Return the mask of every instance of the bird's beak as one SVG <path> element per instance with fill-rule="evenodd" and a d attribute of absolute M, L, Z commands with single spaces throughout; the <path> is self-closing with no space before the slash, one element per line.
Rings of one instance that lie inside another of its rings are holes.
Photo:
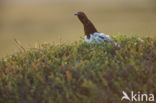
<path fill-rule="evenodd" d="M 78 13 L 73 14 L 76 16 L 78 16 Z"/>

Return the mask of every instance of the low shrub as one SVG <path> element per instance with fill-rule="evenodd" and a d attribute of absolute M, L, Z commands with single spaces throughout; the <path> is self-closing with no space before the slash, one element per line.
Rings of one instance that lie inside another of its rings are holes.
<path fill-rule="evenodd" d="M 156 94 L 156 37 L 146 37 L 128 36 L 118 35 L 111 37 L 120 44 L 120 48 L 115 47 L 109 43 L 105 43 L 101 45 L 89 44 L 86 43 L 82 40 L 68 44 L 53 45 L 51 44 L 43 44 L 40 48 L 36 49 L 32 49 L 22 52 L 17 53 L 13 55 L 4 57 L 0 61 L 0 103 L 120 103 L 122 95 L 123 97 L 122 91 L 126 91 L 128 94 L 132 91 L 136 92 L 139 91 L 143 93 L 147 92 L 151 93 Z"/>

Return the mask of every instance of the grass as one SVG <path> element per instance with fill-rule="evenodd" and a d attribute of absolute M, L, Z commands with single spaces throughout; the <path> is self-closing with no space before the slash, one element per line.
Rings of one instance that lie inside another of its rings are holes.
<path fill-rule="evenodd" d="M 0 103 L 121 103 L 122 92 L 123 90 L 129 93 L 132 91 L 136 92 L 140 91 L 142 93 L 147 92 L 151 93 L 156 94 L 156 36 L 150 37 L 125 36 L 122 35 L 112 36 L 120 45 L 122 47 L 119 49 L 108 43 L 101 46 L 95 45 L 90 45 L 86 43 L 82 40 L 68 44 L 55 45 L 49 44 L 43 44 L 40 48 L 36 49 L 32 49 L 22 52 L 17 53 L 14 55 L 2 58 L 0 61 Z"/>

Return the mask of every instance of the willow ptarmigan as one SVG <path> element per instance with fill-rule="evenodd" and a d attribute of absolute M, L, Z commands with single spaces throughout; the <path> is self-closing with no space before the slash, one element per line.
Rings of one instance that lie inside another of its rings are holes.
<path fill-rule="evenodd" d="M 98 32 L 94 25 L 93 24 L 88 18 L 84 12 L 79 12 L 75 13 L 75 14 L 81 22 L 82 23 L 84 27 L 85 37 L 84 37 L 86 42 L 89 43 L 95 43 L 100 44 L 104 42 L 112 42 L 115 46 L 120 47 L 117 43 L 110 38 L 109 35 L 107 35 L 103 33 Z"/>

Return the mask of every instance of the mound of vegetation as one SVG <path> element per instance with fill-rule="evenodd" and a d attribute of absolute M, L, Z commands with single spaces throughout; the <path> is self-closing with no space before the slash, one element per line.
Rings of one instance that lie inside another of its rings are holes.
<path fill-rule="evenodd" d="M 48 44 L 44 44 L 39 48 L 21 52 L 11 56 L 5 57 L 0 60 L 0 103 L 120 103 L 122 95 L 123 97 L 122 91 L 129 93 L 132 91 L 136 92 L 147 93 L 147 92 L 151 93 L 156 94 L 156 37 L 142 37 L 142 38 L 134 36 L 130 37 L 120 35 L 112 37 L 120 44 L 121 48 L 120 49 L 115 47 L 109 43 L 105 43 L 99 46 L 100 45 L 87 44 L 82 40 L 69 44 L 54 45 Z"/>

